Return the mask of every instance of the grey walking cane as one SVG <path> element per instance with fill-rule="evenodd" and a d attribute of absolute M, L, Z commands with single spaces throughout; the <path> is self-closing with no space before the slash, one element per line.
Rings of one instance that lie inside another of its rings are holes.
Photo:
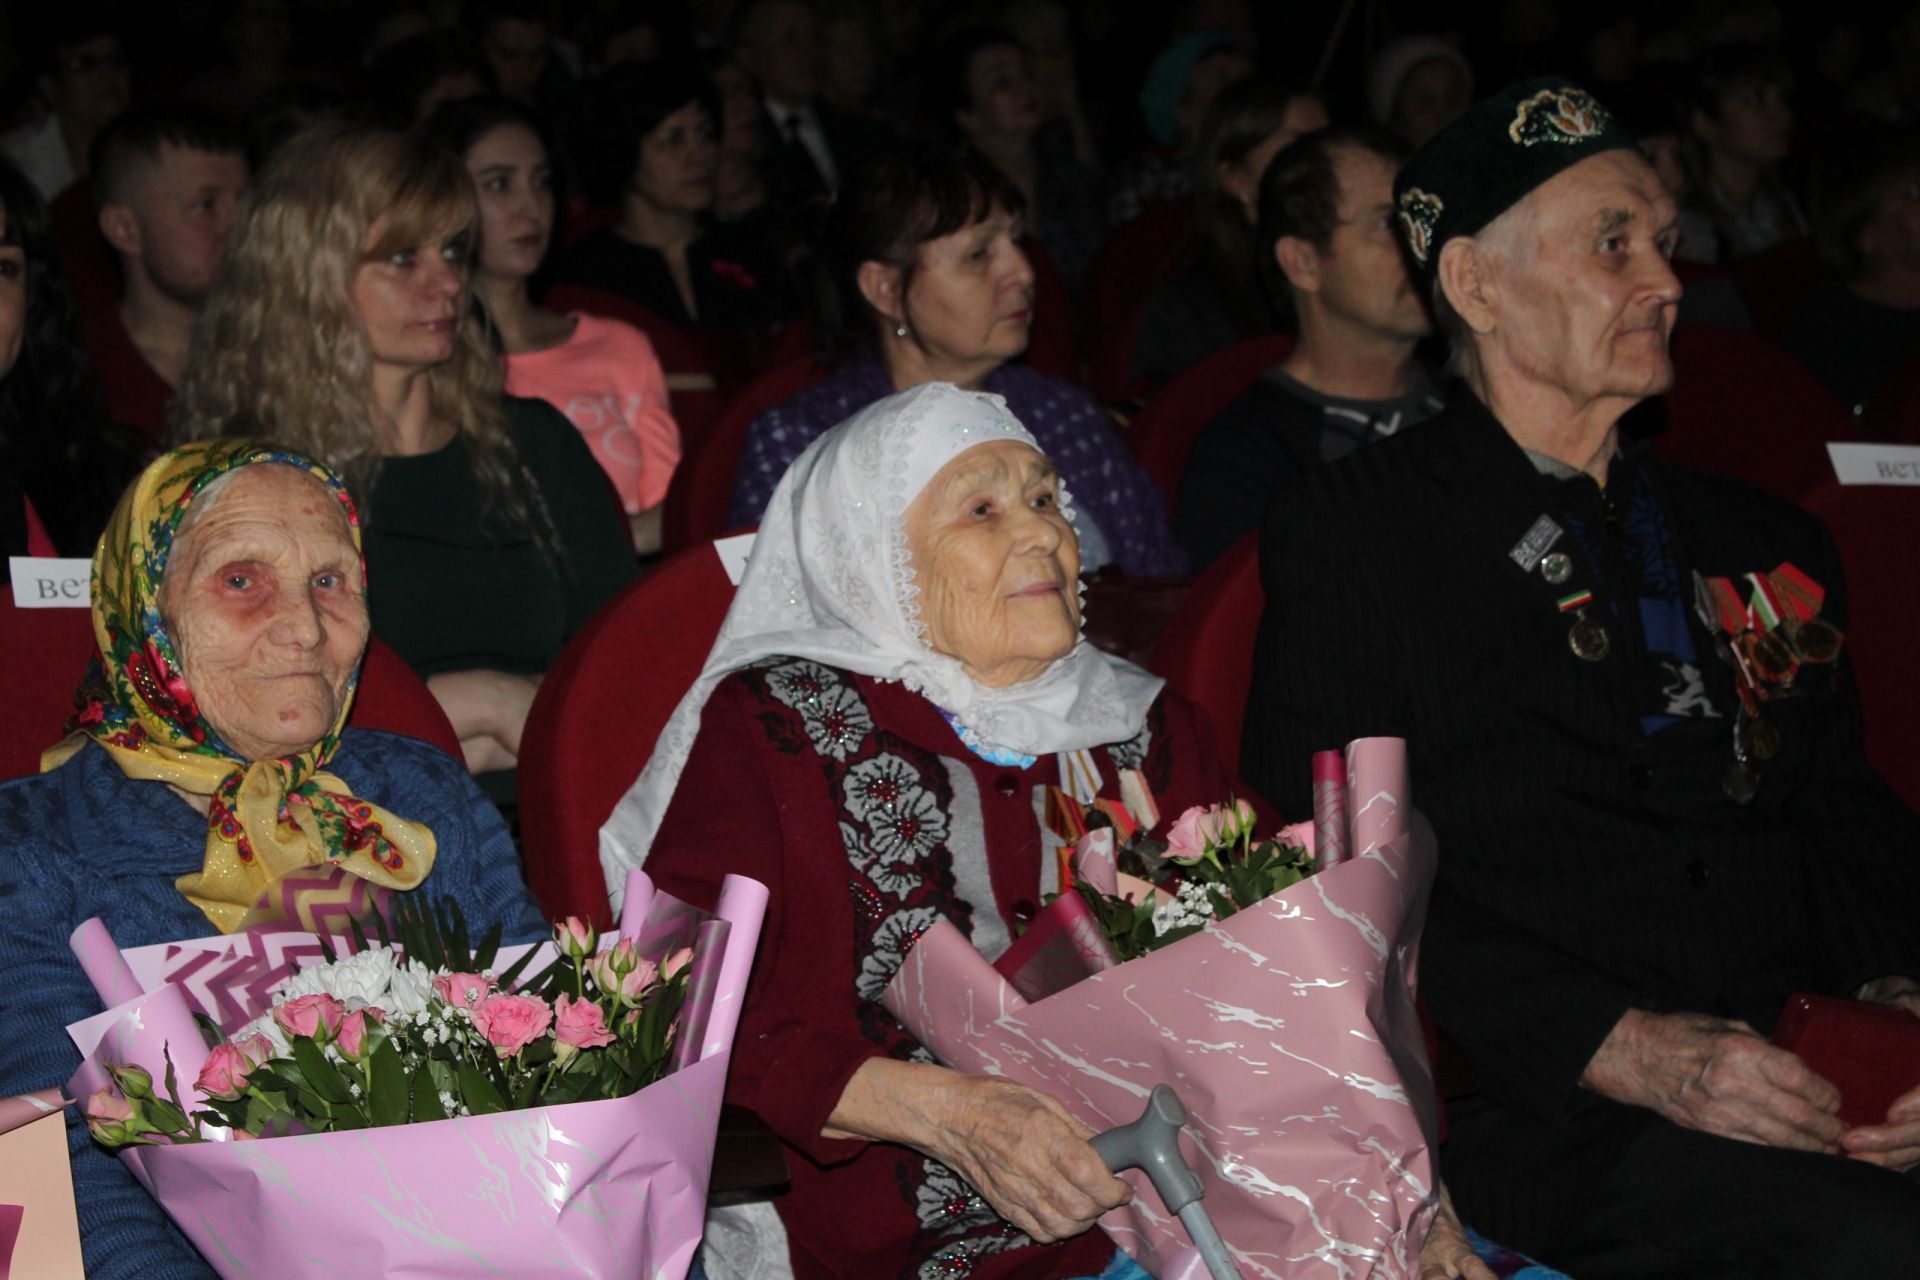
<path fill-rule="evenodd" d="M 1243 1280 L 1242 1274 L 1230 1256 L 1201 1201 L 1203 1191 L 1200 1179 L 1186 1163 L 1178 1147 L 1178 1135 L 1187 1115 L 1177 1092 L 1164 1083 L 1153 1088 L 1144 1113 L 1133 1122 L 1096 1135 L 1090 1142 L 1114 1174 L 1135 1167 L 1146 1173 L 1168 1210 L 1179 1217 L 1214 1280 Z"/>

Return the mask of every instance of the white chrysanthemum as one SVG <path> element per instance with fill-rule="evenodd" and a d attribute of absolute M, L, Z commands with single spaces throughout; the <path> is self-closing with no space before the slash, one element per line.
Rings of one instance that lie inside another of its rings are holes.
<path fill-rule="evenodd" d="M 395 1014 L 410 1015 L 424 1012 L 432 996 L 431 974 L 404 964 L 396 967 L 390 979 L 388 1009 Z"/>
<path fill-rule="evenodd" d="M 278 1001 L 307 995 L 326 994 L 335 997 L 352 1008 L 376 1007 L 387 1010 L 391 984 L 398 967 L 398 954 L 388 947 L 375 946 L 354 955 L 341 957 L 330 964 L 324 963 L 305 968 L 281 983 L 275 992 Z"/>

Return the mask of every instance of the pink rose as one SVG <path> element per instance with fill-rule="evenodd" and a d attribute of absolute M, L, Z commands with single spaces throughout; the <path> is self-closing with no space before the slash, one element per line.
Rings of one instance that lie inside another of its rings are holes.
<path fill-rule="evenodd" d="M 657 980 L 657 970 L 653 962 L 641 959 L 635 954 L 627 958 L 632 967 L 622 969 L 613 959 L 613 953 L 602 953 L 589 965 L 589 973 L 602 994 L 625 1003 L 630 1007 L 638 1005 L 641 995 Z"/>
<path fill-rule="evenodd" d="M 1281 846 L 1302 848 L 1310 855 L 1314 853 L 1315 844 L 1313 823 L 1308 821 L 1291 824 L 1283 828 L 1275 839 Z"/>
<path fill-rule="evenodd" d="M 563 992 L 555 1001 L 555 1036 L 560 1044 L 580 1048 L 600 1047 L 613 1042 L 614 1037 L 605 1026 L 603 1010 L 598 1004 L 587 1000 L 574 1000 Z"/>
<path fill-rule="evenodd" d="M 580 961 L 594 956 L 598 942 L 598 931 L 591 925 L 574 915 L 554 927 L 555 944 L 558 951 L 572 960 Z"/>
<path fill-rule="evenodd" d="M 223 1101 L 235 1101 L 246 1092 L 248 1085 L 248 1074 L 253 1065 L 242 1049 L 232 1043 L 221 1043 L 212 1048 L 195 1082 L 195 1088 L 209 1099 Z"/>
<path fill-rule="evenodd" d="M 691 947 L 682 947 L 667 957 L 660 967 L 661 978 L 670 980 L 678 975 L 690 962 L 693 952 Z"/>
<path fill-rule="evenodd" d="M 303 1036 L 323 1043 L 337 1035 L 346 1014 L 345 1005 L 333 996 L 322 994 L 297 997 L 273 1008 L 272 1017 L 288 1036 Z"/>
<path fill-rule="evenodd" d="M 259 1066 L 276 1055 L 271 1041 L 263 1034 L 257 1033 L 231 1042 L 247 1059 L 251 1066 Z"/>
<path fill-rule="evenodd" d="M 346 1015 L 341 1024 L 335 1042 L 341 1053 L 349 1058 L 358 1060 L 364 1057 L 370 1048 L 366 1043 L 367 1024 L 370 1014 L 377 1014 L 376 1010 L 358 1010 Z"/>
<path fill-rule="evenodd" d="M 1182 813 L 1169 832 L 1167 857 L 1184 865 L 1191 865 L 1203 859 L 1213 847 L 1219 843 L 1229 817 L 1228 811 L 1219 807 L 1193 806 Z"/>
<path fill-rule="evenodd" d="M 110 1087 L 103 1086 L 88 1097 L 85 1106 L 85 1112 L 90 1122 L 96 1120 L 119 1123 L 131 1120 L 135 1114 L 134 1104 Z"/>
<path fill-rule="evenodd" d="M 99 1141 L 110 1146 L 122 1146 L 139 1141 L 142 1135 L 153 1130 L 145 1122 L 135 1104 L 108 1087 L 102 1087 L 88 1098 L 84 1108 L 90 1133 Z"/>
<path fill-rule="evenodd" d="M 1252 836 L 1258 817 L 1252 805 L 1246 800 L 1237 798 L 1232 802 L 1230 829 L 1227 837 L 1233 840 Z"/>
<path fill-rule="evenodd" d="M 459 1007 L 471 1009 L 485 999 L 493 989 L 493 983 L 481 974 L 459 973 L 435 977 L 432 981 L 433 990 L 444 1002 Z"/>
<path fill-rule="evenodd" d="M 553 1010 L 543 1001 L 534 997 L 495 993 L 481 1001 L 472 1010 L 473 1024 L 496 1049 L 500 1057 L 511 1056 L 545 1033 L 552 1024 Z"/>

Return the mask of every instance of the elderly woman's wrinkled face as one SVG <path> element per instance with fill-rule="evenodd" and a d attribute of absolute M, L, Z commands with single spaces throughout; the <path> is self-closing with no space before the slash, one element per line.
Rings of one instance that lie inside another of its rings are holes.
<path fill-rule="evenodd" d="M 342 507 L 318 480 L 289 466 L 263 463 L 241 469 L 173 546 L 158 604 L 175 643 L 182 675 L 205 717 L 224 741 L 247 760 L 269 759 L 304 751 L 318 741 L 336 721 L 368 636 L 368 620 L 360 560 Z"/>
<path fill-rule="evenodd" d="M 919 589 L 919 605 L 930 648 L 958 659 L 976 680 L 990 687 L 1006 687 L 1034 679 L 1073 648 L 1079 636 L 1078 542 L 1060 507 L 1058 480 L 1051 463 L 1031 446 L 1016 440 L 999 440 L 972 447 L 946 464 L 906 510 L 905 525 Z"/>

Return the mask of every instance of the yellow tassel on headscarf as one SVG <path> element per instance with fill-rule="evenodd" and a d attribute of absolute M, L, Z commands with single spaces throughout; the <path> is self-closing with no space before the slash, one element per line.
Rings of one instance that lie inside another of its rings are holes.
<path fill-rule="evenodd" d="M 93 619 L 98 650 L 79 693 L 68 737 L 42 755 L 42 770 L 55 768 L 92 740 L 106 750 L 128 777 L 164 783 L 210 800 L 209 824 L 202 870 L 177 879 L 175 886 L 225 934 L 257 922 L 275 884 L 295 870 L 326 864 L 385 889 L 412 889 L 433 866 L 437 846 L 431 831 L 354 796 L 345 782 L 321 769 L 334 753 L 353 697 L 351 685 L 328 734 L 303 753 L 271 760 L 250 761 L 234 756 L 200 712 L 158 609 L 160 589 L 179 524 L 197 496 L 213 479 L 241 467 L 263 463 L 287 464 L 316 477 L 341 504 L 357 550 L 361 543 L 357 515 L 345 487 L 332 472 L 312 461 L 257 441 L 223 439 L 178 448 L 152 463 L 122 498 L 96 549 L 92 571 Z"/>

